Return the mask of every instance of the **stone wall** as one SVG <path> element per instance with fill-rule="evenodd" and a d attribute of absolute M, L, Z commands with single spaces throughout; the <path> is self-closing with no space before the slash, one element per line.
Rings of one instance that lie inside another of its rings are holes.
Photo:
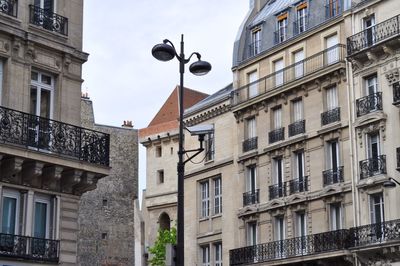
<path fill-rule="evenodd" d="M 94 123 L 93 109 L 92 102 L 87 98 L 82 98 L 82 126 L 110 134 L 110 160 L 111 172 L 110 176 L 105 177 L 98 181 L 96 190 L 85 193 L 80 200 L 79 223 L 80 229 L 78 237 L 78 259 L 79 265 L 85 266 L 104 265 L 135 265 L 135 248 L 134 219 L 135 200 L 138 196 L 138 145 L 137 130 L 129 127 L 115 127 L 100 125 Z"/>

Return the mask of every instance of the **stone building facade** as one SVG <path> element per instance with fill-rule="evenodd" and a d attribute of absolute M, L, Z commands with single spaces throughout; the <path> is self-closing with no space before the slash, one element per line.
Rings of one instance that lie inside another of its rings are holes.
<path fill-rule="evenodd" d="M 98 181 L 97 186 L 95 189 L 82 195 L 79 207 L 78 264 L 83 266 L 102 265 L 135 265 L 135 256 L 141 256 L 141 254 L 135 254 L 135 238 L 141 235 L 135 236 L 135 230 L 134 226 L 135 220 L 136 203 L 135 201 L 138 197 L 138 130 L 134 129 L 131 121 L 124 121 L 123 127 L 115 127 L 97 124 L 95 123 L 94 118 L 92 101 L 85 94 L 82 98 L 82 125 L 97 131 L 103 132 L 110 135 L 110 164 L 111 170 L 108 176 Z"/>
<path fill-rule="evenodd" d="M 84 192 L 94 189 L 97 181 L 110 173 L 109 162 L 109 135 L 81 127 L 81 104 L 82 64 L 87 60 L 88 54 L 82 51 L 83 0 L 38 0 L 0 1 L 0 203 L 0 218 L 0 264 L 17 266 L 46 264 L 51 265 L 77 265 L 78 206 L 80 197 Z"/>

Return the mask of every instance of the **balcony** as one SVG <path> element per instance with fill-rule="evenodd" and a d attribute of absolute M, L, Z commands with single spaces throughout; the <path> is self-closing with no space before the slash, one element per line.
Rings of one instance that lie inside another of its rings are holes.
<path fill-rule="evenodd" d="M 360 172 L 360 180 L 377 175 L 382 174 L 386 174 L 386 156 L 384 155 L 380 155 L 375 158 L 370 158 L 359 162 Z"/>
<path fill-rule="evenodd" d="M 352 246 L 352 239 L 350 230 L 346 229 L 341 230 L 332 231 L 304 236 L 261 244 L 230 250 L 230 265 L 240 265 L 253 264 L 288 258 L 298 257 L 342 250 L 344 250 Z"/>
<path fill-rule="evenodd" d="M 286 182 L 281 183 L 283 184 L 277 184 L 269 186 L 269 199 L 272 200 L 278 198 L 280 198 L 286 196 Z"/>
<path fill-rule="evenodd" d="M 347 38 L 347 46 L 348 56 L 350 57 L 364 50 L 374 46 L 378 44 L 378 43 L 382 43 L 390 40 L 398 36 L 400 32 L 400 22 L 399 24 L 400 15 L 397 15 L 374 26 L 358 33 Z"/>
<path fill-rule="evenodd" d="M 335 184 L 339 183 L 344 182 L 343 171 L 343 166 L 341 166 L 335 169 L 331 169 L 323 171 L 323 185 L 326 186 Z"/>
<path fill-rule="evenodd" d="M 400 82 L 397 82 L 393 84 L 393 105 L 397 106 L 398 108 L 400 105 Z"/>
<path fill-rule="evenodd" d="M 270 74 L 256 81 L 241 87 L 232 92 L 232 105 L 237 105 L 246 101 L 252 98 L 255 98 L 253 94 L 250 94 L 250 87 L 258 87 L 258 96 L 265 94 L 292 82 L 296 81 L 296 86 L 299 86 L 299 80 L 314 73 L 327 69 L 327 67 L 334 66 L 339 63 L 343 63 L 345 58 L 345 45 L 339 44 L 311 56 L 303 60 L 289 66 L 283 69 Z"/>
<path fill-rule="evenodd" d="M 289 131 L 289 137 L 291 137 L 300 134 L 305 133 L 305 120 L 299 120 L 301 121 L 297 121 L 289 125 L 288 129 Z"/>
<path fill-rule="evenodd" d="M 261 41 L 256 41 L 252 43 L 249 46 L 249 57 L 252 57 L 258 54 L 259 52 L 260 54 L 261 48 Z"/>
<path fill-rule="evenodd" d="M 0 13 L 15 17 L 17 17 L 18 3 L 14 0 L 1 0 L 0 3 Z"/>
<path fill-rule="evenodd" d="M 388 243 L 392 241 L 400 241 L 400 219 L 394 220 L 378 223 L 372 224 L 351 228 L 351 232 L 354 239 L 354 247 L 361 247 L 376 244 Z"/>
<path fill-rule="evenodd" d="M 289 183 L 289 191 L 290 195 L 293 194 L 308 191 L 308 176 L 304 176 L 304 177 L 296 179 L 290 180 Z"/>
<path fill-rule="evenodd" d="M 42 153 L 53 154 L 94 164 L 105 166 L 109 166 L 109 146 L 110 136 L 104 133 L 95 131 L 37 116 L 4 107 L 0 107 L 0 143 L 14 145 L 31 150 L 36 150 Z"/>
<path fill-rule="evenodd" d="M 258 145 L 258 138 L 256 137 L 251 138 L 247 139 L 243 142 L 242 147 L 243 145 L 242 149 L 243 147 L 243 152 L 246 152 L 252 150 L 257 149 Z"/>
<path fill-rule="evenodd" d="M 278 141 L 284 140 L 284 127 L 282 127 L 269 132 L 269 142 L 270 144 Z"/>
<path fill-rule="evenodd" d="M 341 14 L 342 12 L 341 0 L 336 0 L 330 1 L 332 0 L 326 2 L 328 3 L 325 6 L 325 15 L 326 19 L 334 18 L 335 17 Z"/>
<path fill-rule="evenodd" d="M 55 32 L 66 36 L 68 35 L 68 18 L 66 18 L 50 11 L 46 9 L 43 9 L 37 6 L 31 5 L 30 6 L 30 23 L 34 25 L 38 26 L 49 31 Z"/>
<path fill-rule="evenodd" d="M 367 114 L 378 110 L 382 110 L 383 106 L 382 105 L 382 92 L 377 92 L 361 98 L 360 98 L 356 100 L 357 116 L 358 117 L 362 116 Z"/>
<path fill-rule="evenodd" d="M 246 206 L 259 203 L 259 189 L 257 189 L 255 190 L 243 193 L 243 206 Z"/>
<path fill-rule="evenodd" d="M 60 240 L 55 240 L 36 238 L 24 236 L 7 234 L 0 233 L 0 257 L 8 257 L 27 260 L 45 262 L 50 262 L 57 263 L 59 259 Z"/>
<path fill-rule="evenodd" d="M 338 107 L 331 110 L 329 110 L 321 114 L 321 124 L 322 126 L 336 122 L 340 121 L 340 107 Z"/>

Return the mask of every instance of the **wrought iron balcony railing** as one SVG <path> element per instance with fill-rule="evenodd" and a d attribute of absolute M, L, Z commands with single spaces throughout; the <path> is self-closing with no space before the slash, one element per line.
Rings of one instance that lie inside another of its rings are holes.
<path fill-rule="evenodd" d="M 386 243 L 392 241 L 400 241 L 400 219 L 394 220 L 378 223 L 361 226 L 356 227 L 351 229 L 352 236 L 354 239 L 354 247 L 366 246 L 372 244 Z"/>
<path fill-rule="evenodd" d="M 341 14 L 342 13 L 342 9 L 341 0 L 329 0 L 331 1 L 327 1 L 327 3 L 325 6 L 325 13 L 326 19 L 332 18 L 337 16 Z"/>
<path fill-rule="evenodd" d="M 393 104 L 397 106 L 399 106 L 400 104 L 400 82 L 397 82 L 393 84 Z"/>
<path fill-rule="evenodd" d="M 261 48 L 261 41 L 256 41 L 250 44 L 249 45 L 249 57 L 251 57 L 257 55 L 259 52 L 260 54 Z"/>
<path fill-rule="evenodd" d="M 30 5 L 30 23 L 43 28 L 50 31 L 56 32 L 63 35 L 67 36 L 68 34 L 68 18 L 64 17 L 52 12 L 51 11 L 47 9 L 43 9 L 39 7 L 34 5 Z"/>
<path fill-rule="evenodd" d="M 370 158 L 359 162 L 360 172 L 360 180 L 370 177 L 381 174 L 386 174 L 386 156 L 384 155 L 380 155 L 375 158 Z"/>
<path fill-rule="evenodd" d="M 334 184 L 344 182 L 343 171 L 343 166 L 341 166 L 335 169 L 331 169 L 323 171 L 323 185 L 325 186 Z"/>
<path fill-rule="evenodd" d="M 294 22 L 293 23 L 293 34 L 296 35 L 297 35 L 307 30 L 308 28 L 309 18 L 307 15 L 303 18 L 298 19 Z"/>
<path fill-rule="evenodd" d="M 10 16 L 17 17 L 18 6 L 17 1 L 13 0 L 1 0 L 0 3 L 0 13 L 2 13 Z"/>
<path fill-rule="evenodd" d="M 108 134 L 76 126 L 37 116 L 0 106 L 0 143 L 10 144 L 23 146 L 32 149 L 49 152 L 59 155 L 70 157 L 83 161 L 96 164 L 109 166 L 109 144 L 110 138 Z"/>
<path fill-rule="evenodd" d="M 303 176 L 303 177 L 295 179 L 289 181 L 289 193 L 292 194 L 308 191 L 308 176 Z"/>
<path fill-rule="evenodd" d="M 327 111 L 321 114 L 321 125 L 326 125 L 335 122 L 340 121 L 340 107 L 336 107 L 336 108 Z"/>
<path fill-rule="evenodd" d="M 270 185 L 269 188 L 269 198 L 270 200 L 286 196 L 286 182 L 281 183 L 283 184 L 278 184 Z"/>
<path fill-rule="evenodd" d="M 332 231 L 293 238 L 261 244 L 230 250 L 230 265 L 241 265 L 266 262 L 275 260 L 316 254 L 346 249 L 352 246 L 350 230 L 346 229 Z"/>
<path fill-rule="evenodd" d="M 345 56 L 345 46 L 341 44 L 337 45 L 322 51 L 307 58 L 306 59 L 291 65 L 283 69 L 270 74 L 254 82 L 245 85 L 237 89 L 232 92 L 232 104 L 236 105 L 246 101 L 255 96 L 249 93 L 251 86 L 257 86 L 259 95 L 269 92 L 291 82 L 298 80 L 304 77 L 322 70 L 329 66 L 344 62 Z"/>
<path fill-rule="evenodd" d="M 400 18 L 400 14 L 373 26 L 347 38 L 347 46 L 348 56 L 351 56 L 363 50 L 371 47 L 379 43 L 392 39 L 400 34 L 400 24 L 399 22 Z"/>
<path fill-rule="evenodd" d="M 367 114 L 378 110 L 382 110 L 383 107 L 382 102 L 382 92 L 377 92 L 361 98 L 360 98 L 356 100 L 357 114 L 358 117 L 362 116 Z"/>
<path fill-rule="evenodd" d="M 259 189 L 257 189 L 255 190 L 243 193 L 243 206 L 246 206 L 259 203 Z"/>
<path fill-rule="evenodd" d="M 289 125 L 288 129 L 289 131 L 289 137 L 304 133 L 305 133 L 305 120 L 299 120 L 301 121 L 297 121 Z"/>
<path fill-rule="evenodd" d="M 258 145 L 258 139 L 257 137 L 253 137 L 253 138 L 246 139 L 243 143 L 242 146 L 243 144 L 243 152 L 245 152 L 255 149 L 257 149 Z"/>
<path fill-rule="evenodd" d="M 54 240 L 38 238 L 16 235 L 0 233 L 0 256 L 12 257 L 13 258 L 47 262 L 58 262 L 59 258 L 60 240 Z"/>
<path fill-rule="evenodd" d="M 284 140 L 284 127 L 282 127 L 269 132 L 269 143 L 273 143 L 279 141 Z"/>

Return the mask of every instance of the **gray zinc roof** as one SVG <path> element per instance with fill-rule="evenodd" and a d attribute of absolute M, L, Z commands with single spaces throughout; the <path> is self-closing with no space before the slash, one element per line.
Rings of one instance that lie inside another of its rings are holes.
<path fill-rule="evenodd" d="M 256 25 L 262 22 L 266 17 L 274 15 L 284 10 L 294 4 L 299 2 L 301 0 L 274 0 L 276 1 L 271 1 L 263 7 L 263 9 L 257 14 L 253 20 L 249 25 L 249 27 L 255 26 Z"/>

